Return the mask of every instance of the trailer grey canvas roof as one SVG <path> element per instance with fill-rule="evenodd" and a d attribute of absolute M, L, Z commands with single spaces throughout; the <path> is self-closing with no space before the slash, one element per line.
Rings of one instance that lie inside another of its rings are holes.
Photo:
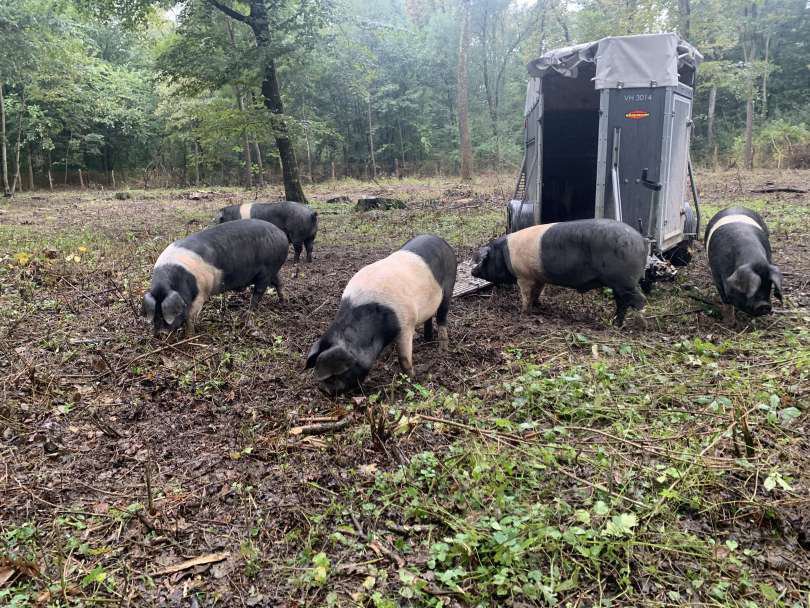
<path fill-rule="evenodd" d="M 656 34 L 615 37 L 607 37 L 597 41 L 553 50 L 530 62 L 527 67 L 530 76 L 541 79 L 550 69 L 566 77 L 576 78 L 580 63 L 595 63 L 594 89 L 658 86 L 676 86 L 679 81 L 679 72 L 685 68 L 694 71 L 703 58 L 696 48 L 673 33 Z"/>
<path fill-rule="evenodd" d="M 648 237 L 661 254 L 696 236 L 696 211 L 687 200 L 688 150 L 691 131 L 692 88 L 702 55 L 674 32 L 609 38 L 550 51 L 530 62 L 524 121 L 524 161 L 508 216 L 510 231 L 532 224 L 605 216 L 626 222 Z"/>

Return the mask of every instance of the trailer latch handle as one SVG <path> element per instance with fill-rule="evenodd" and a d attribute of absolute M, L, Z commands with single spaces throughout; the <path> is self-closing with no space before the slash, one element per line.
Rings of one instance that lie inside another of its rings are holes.
<path fill-rule="evenodd" d="M 650 190 L 658 192 L 662 189 L 662 184 L 659 182 L 655 182 L 648 180 L 648 168 L 643 168 L 641 174 L 641 181 L 642 185 Z"/>

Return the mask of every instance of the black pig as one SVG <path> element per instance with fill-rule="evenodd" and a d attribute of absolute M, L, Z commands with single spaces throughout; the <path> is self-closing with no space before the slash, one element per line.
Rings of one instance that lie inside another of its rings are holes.
<path fill-rule="evenodd" d="M 250 310 L 255 308 L 269 285 L 274 286 L 282 302 L 283 298 L 278 272 L 287 258 L 288 242 L 284 233 L 274 225 L 263 221 L 250 219 L 230 222 L 212 227 L 174 242 L 165 249 L 155 263 L 149 291 L 144 295 L 143 310 L 156 335 L 162 331 L 171 331 L 185 325 L 186 335 L 194 332 L 194 323 L 204 303 L 211 295 L 254 285 Z"/>
<path fill-rule="evenodd" d="M 306 247 L 306 261 L 311 263 L 314 241 L 317 233 L 318 221 L 317 212 L 313 211 L 308 205 L 290 201 L 283 201 L 274 203 L 265 203 L 257 202 L 238 205 L 232 205 L 221 209 L 216 218 L 216 223 L 221 223 L 241 219 L 257 219 L 269 222 L 280 228 L 287 236 L 294 249 L 294 262 L 298 263 L 302 248 Z"/>
<path fill-rule="evenodd" d="M 639 282 L 644 275 L 648 253 L 648 244 L 638 232 L 626 224 L 611 219 L 586 219 L 581 220 L 532 226 L 496 239 L 478 251 L 474 258 L 473 276 L 499 284 L 519 284 L 523 313 L 529 312 L 547 283 L 574 288 L 581 292 L 603 287 L 612 288 L 616 306 L 616 325 L 622 327 L 628 307 L 642 310 L 646 301 L 639 288 Z"/>
<path fill-rule="evenodd" d="M 732 313 L 736 308 L 755 317 L 771 313 L 771 289 L 776 297 L 782 302 L 782 276 L 779 268 L 771 263 L 771 253 L 768 228 L 759 214 L 747 208 L 735 207 L 718 212 L 707 225 L 705 235 L 705 247 L 714 281 L 723 303 L 732 308 L 726 310 Z"/>
<path fill-rule="evenodd" d="M 376 359 L 385 347 L 395 341 L 401 366 L 407 374 L 413 376 L 412 345 L 415 328 L 423 322 L 426 341 L 433 338 L 432 316 L 436 316 L 440 351 L 448 348 L 447 318 L 456 276 L 456 259 L 454 251 L 443 239 L 430 235 L 420 235 L 407 242 L 402 248 L 383 259 L 364 267 L 352 277 L 344 290 L 336 318 L 323 336 L 313 344 L 307 357 L 306 368 L 315 368 L 315 377 L 324 391 L 333 394 L 357 387 L 365 378 Z"/>

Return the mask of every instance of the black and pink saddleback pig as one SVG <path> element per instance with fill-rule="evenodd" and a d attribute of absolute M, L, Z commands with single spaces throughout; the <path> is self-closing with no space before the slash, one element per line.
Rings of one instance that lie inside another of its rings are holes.
<path fill-rule="evenodd" d="M 317 212 L 313 211 L 308 205 L 290 201 L 283 201 L 274 203 L 268 203 L 256 202 L 229 206 L 221 209 L 215 221 L 221 223 L 241 219 L 257 219 L 269 222 L 280 228 L 287 236 L 294 249 L 294 262 L 298 263 L 302 247 L 306 248 L 306 262 L 312 262 L 312 253 L 318 226 Z"/>
<path fill-rule="evenodd" d="M 771 263 L 771 253 L 768 228 L 759 214 L 747 208 L 737 207 L 720 211 L 708 223 L 705 234 L 705 248 L 715 284 L 724 304 L 730 307 L 726 310 L 732 314 L 735 308 L 753 316 L 761 316 L 771 312 L 771 291 L 782 302 L 782 276 L 779 268 Z"/>
<path fill-rule="evenodd" d="M 529 312 L 547 283 L 573 288 L 583 292 L 602 287 L 612 288 L 616 306 L 616 325 L 622 327 L 628 307 L 642 310 L 646 302 L 638 283 L 644 276 L 648 253 L 648 243 L 638 232 L 626 224 L 611 219 L 586 219 L 580 220 L 531 226 L 496 239 L 480 249 L 474 257 L 473 276 L 498 284 L 519 284 L 523 313 Z"/>
<path fill-rule="evenodd" d="M 253 285 L 251 311 L 255 308 L 269 285 L 275 287 L 281 302 L 283 298 L 278 273 L 286 259 L 289 245 L 285 234 L 273 224 L 259 220 L 247 219 L 217 225 L 172 243 L 158 257 L 153 270 L 150 289 L 143 298 L 143 313 L 152 325 L 155 335 L 163 331 L 172 331 L 184 325 L 186 334 L 193 334 L 195 321 L 205 301 L 212 295 Z"/>
<path fill-rule="evenodd" d="M 430 235 L 419 235 L 410 240 L 398 251 L 361 269 L 350 279 L 343 292 L 336 318 L 323 336 L 313 344 L 307 357 L 306 368 L 315 368 L 315 378 L 325 393 L 334 394 L 355 388 L 364 380 L 376 359 L 386 346 L 395 342 L 401 367 L 409 375 L 413 376 L 412 344 L 416 326 L 424 324 L 425 340 L 433 340 L 432 317 L 437 317 L 439 349 L 445 351 L 448 346 L 447 319 L 456 277 L 456 257 L 452 248 L 441 238 Z"/>

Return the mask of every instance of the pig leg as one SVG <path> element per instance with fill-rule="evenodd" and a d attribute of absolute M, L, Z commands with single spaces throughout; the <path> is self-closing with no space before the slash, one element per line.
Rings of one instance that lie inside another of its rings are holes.
<path fill-rule="evenodd" d="M 724 324 L 732 325 L 736 325 L 736 310 L 734 306 L 730 304 L 724 304 L 722 307 L 722 319 Z"/>
<path fill-rule="evenodd" d="M 438 334 L 439 348 L 440 352 L 447 352 L 449 345 L 447 323 L 451 297 L 449 296 L 445 296 L 436 313 L 436 317 L 438 328 Z"/>
<path fill-rule="evenodd" d="M 293 243 L 294 253 L 294 262 L 296 265 L 299 261 L 300 256 L 303 248 L 303 244 L 300 242 L 295 242 Z"/>
<path fill-rule="evenodd" d="M 311 238 L 304 241 L 304 246 L 306 250 L 306 262 L 311 264 L 312 260 L 312 255 L 314 247 L 314 239 Z"/>
<path fill-rule="evenodd" d="M 399 362 L 404 372 L 410 377 L 414 377 L 414 373 L 412 357 L 413 339 L 413 335 L 414 331 L 412 327 L 403 327 L 397 339 L 397 349 Z"/>
<path fill-rule="evenodd" d="M 533 303 L 532 298 L 532 291 L 533 293 L 535 282 L 531 279 L 526 279 L 520 278 L 518 281 L 518 285 L 521 301 L 521 314 L 526 314 L 530 312 Z"/>
<path fill-rule="evenodd" d="M 284 303 L 285 299 L 282 290 L 282 285 L 278 273 L 270 279 L 270 283 L 275 289 L 277 293 L 278 297 L 280 303 Z"/>
<path fill-rule="evenodd" d="M 612 287 L 616 307 L 616 314 L 615 323 L 618 328 L 623 326 L 626 314 L 628 308 L 634 308 L 637 310 L 642 310 L 646 304 L 646 300 L 638 287 L 634 286 L 630 288 Z"/>
<path fill-rule="evenodd" d="M 254 285 L 249 308 L 250 311 L 254 311 L 258 306 L 268 286 L 268 282 L 264 278 L 257 280 Z"/>
<path fill-rule="evenodd" d="M 430 342 L 434 339 L 432 318 L 431 318 L 424 322 L 424 338 L 425 342 Z"/>
<path fill-rule="evenodd" d="M 521 301 L 521 313 L 526 314 L 531 313 L 538 299 L 544 288 L 545 284 L 536 281 L 532 279 L 527 279 L 525 280 L 518 280 L 518 286 L 520 291 Z"/>
<path fill-rule="evenodd" d="M 194 335 L 195 331 L 195 323 L 201 311 L 203 303 L 207 298 L 203 298 L 198 296 L 192 303 L 189 309 L 184 326 L 184 334 L 189 337 Z"/>

